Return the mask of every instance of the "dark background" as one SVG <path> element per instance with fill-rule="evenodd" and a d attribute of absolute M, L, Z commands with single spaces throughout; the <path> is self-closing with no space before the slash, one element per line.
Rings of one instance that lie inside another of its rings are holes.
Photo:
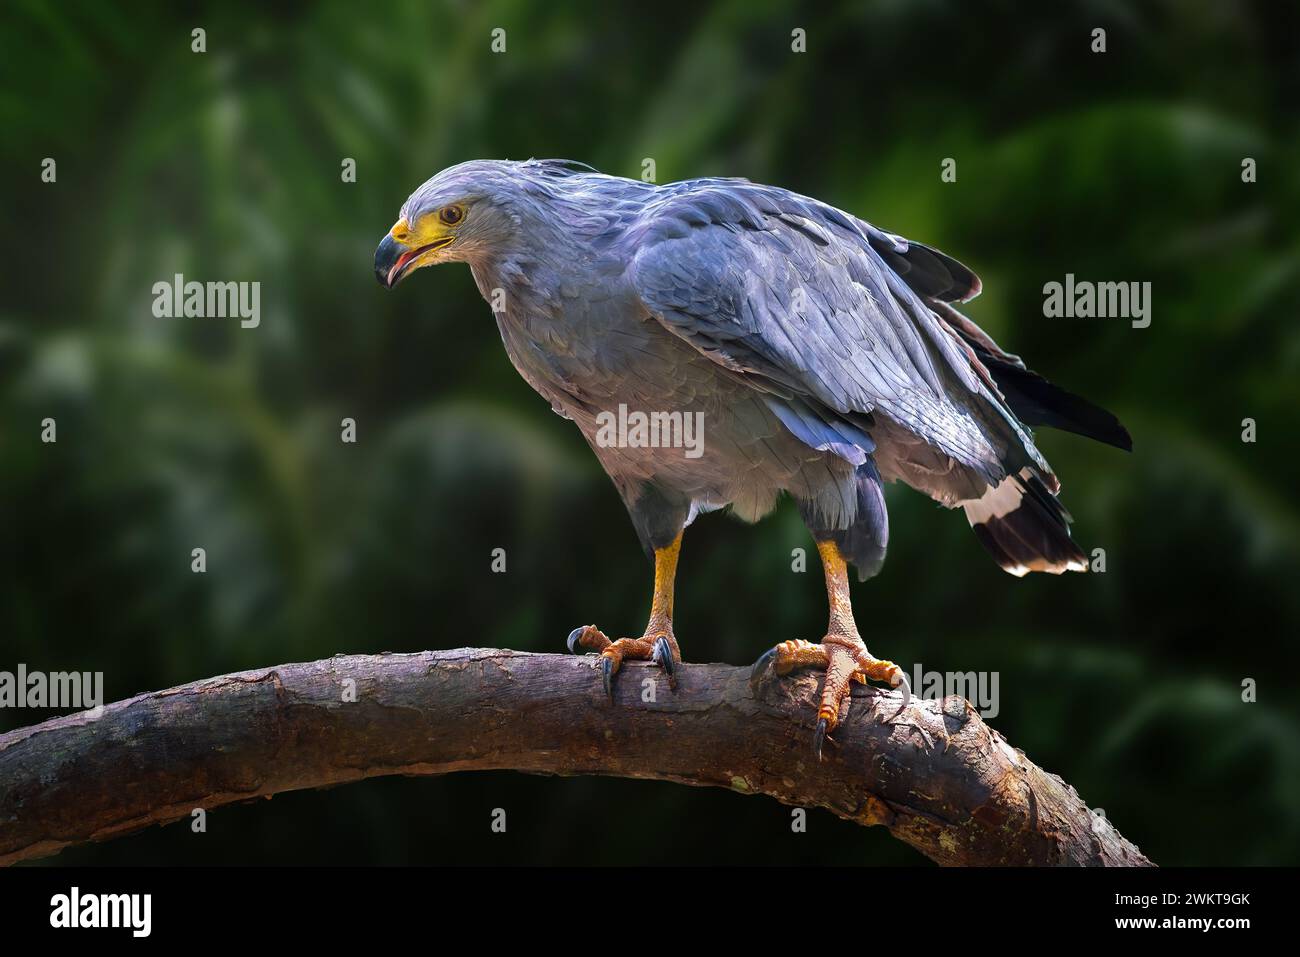
<path fill-rule="evenodd" d="M 634 178 L 652 156 L 660 179 L 741 175 L 811 194 L 961 258 L 985 280 L 968 313 L 1038 371 L 1116 410 L 1136 438 L 1131 456 L 1060 433 L 1039 432 L 1086 550 L 1106 548 L 1106 574 L 1011 579 L 989 561 L 963 520 L 903 487 L 889 490 L 894 542 L 882 575 L 854 589 L 859 621 L 871 649 L 908 667 L 1000 673 L 1000 732 L 1073 785 L 1158 863 L 1270 864 L 1300 861 L 1300 738 L 1296 737 L 1300 543 L 1294 427 L 1300 367 L 1297 115 L 1297 8 L 1287 3 L 733 3 L 708 4 L 354 3 L 201 6 L 7 3 L 1 18 L 4 225 L 0 235 L 0 669 L 103 670 L 109 700 L 233 670 L 330 655 L 478 645 L 558 652 L 572 626 L 594 620 L 614 634 L 640 633 L 650 575 L 620 503 L 580 436 L 514 373 L 465 266 L 424 271 L 389 294 L 373 281 L 372 253 L 410 190 L 443 167 L 475 157 L 563 156 Z M 206 836 L 182 824 L 59 855 L 60 863 L 773 862 L 925 863 L 886 834 L 811 811 L 808 834 L 791 835 L 789 810 L 771 800 L 641 781 L 536 778 L 503 773 L 379 780 L 213 811 Z M 826 617 L 820 573 L 791 574 L 790 550 L 809 541 L 790 503 L 756 527 L 709 515 L 688 530 L 681 567 L 676 628 L 688 660 L 748 663 L 779 639 L 820 636 Z M 1153 283 L 1152 324 L 1042 317 L 1043 285 L 1070 272 L 1082 279 Z M 262 323 L 153 317 L 151 285 L 179 272 L 191 279 L 261 281 Z M 0 711 L 0 731 L 50 715 Z M 489 834 L 491 808 L 508 809 L 509 834 Z M 339 443 L 341 417 L 357 418 L 359 443 Z M 58 418 L 58 444 L 39 442 L 43 417 Z M 208 549 L 208 574 L 189 571 L 195 545 Z M 489 572 L 494 547 L 508 550 L 508 574 Z M 507 53 L 491 54 L 489 32 L 507 29 Z M 39 181 L 45 156 L 58 160 L 57 184 Z M 189 51 L 193 27 L 207 29 L 207 53 Z M 807 54 L 790 52 L 792 28 L 807 30 Z M 1106 54 L 1088 51 L 1096 26 L 1108 30 Z M 1258 160 L 1258 183 L 1241 182 L 1244 156 Z M 1241 442 L 1242 418 L 1258 421 L 1258 443 Z M 357 160 L 358 182 L 340 182 L 342 158 Z M 957 183 L 940 181 L 942 158 L 957 159 Z M 1241 702 L 1245 677 L 1259 681 L 1259 702 Z"/>

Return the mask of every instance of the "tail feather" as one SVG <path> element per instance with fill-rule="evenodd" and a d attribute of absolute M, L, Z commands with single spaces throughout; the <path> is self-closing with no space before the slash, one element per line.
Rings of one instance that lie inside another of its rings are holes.
<path fill-rule="evenodd" d="M 982 358 L 1011 409 L 1022 422 L 1030 426 L 1041 425 L 1068 431 L 1128 451 L 1132 451 L 1132 440 L 1130 434 L 1114 415 L 1105 409 L 1052 383 L 1031 370 L 987 356 Z"/>
<path fill-rule="evenodd" d="M 1010 476 L 979 499 L 963 504 L 967 517 L 979 541 L 1005 571 L 1020 577 L 1032 571 L 1060 574 L 1066 571 L 1087 571 L 1086 557 L 1069 536 L 1070 515 L 1032 470 L 1024 469 L 1018 475 Z"/>
<path fill-rule="evenodd" d="M 1020 358 L 1003 350 L 988 334 L 961 312 L 946 303 L 931 300 L 931 308 L 970 349 L 976 362 L 983 366 L 1012 411 L 1020 421 L 1029 426 L 1046 426 L 1067 431 L 1128 451 L 1132 451 L 1132 438 L 1124 426 L 1112 413 L 1082 397 L 1056 385 L 1026 367 Z"/>

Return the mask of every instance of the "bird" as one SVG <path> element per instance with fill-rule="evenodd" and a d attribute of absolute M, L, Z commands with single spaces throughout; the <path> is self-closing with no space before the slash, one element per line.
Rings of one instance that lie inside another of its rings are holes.
<path fill-rule="evenodd" d="M 654 570 L 650 615 L 642 636 L 612 639 L 593 624 L 574 628 L 566 641 L 570 652 L 599 655 L 604 691 L 613 703 L 615 676 L 627 660 L 650 660 L 675 688 L 682 656 L 672 623 L 676 572 L 684 531 L 700 514 L 725 508 L 750 523 L 771 512 L 783 495 L 793 499 L 820 555 L 828 593 L 828 627 L 821 641 L 787 640 L 765 651 L 751 667 L 751 686 L 806 668 L 825 671 L 811 742 L 817 759 L 846 712 L 851 683 L 879 682 L 898 690 L 905 709 L 912 692 L 902 667 L 870 653 L 853 618 L 849 569 L 863 582 L 881 571 L 890 535 L 883 485 L 898 481 L 965 515 L 976 537 L 998 565 L 1012 575 L 1088 570 L 1084 554 L 1070 536 L 1071 517 L 1058 498 L 1060 483 L 1034 442 L 1031 426 L 1054 427 L 1129 451 L 1132 437 L 1112 413 L 1049 382 L 1003 348 L 956 307 L 981 292 L 980 278 L 956 259 L 809 196 L 739 178 L 701 178 L 661 184 L 609 175 L 574 160 L 471 160 L 442 170 L 412 192 L 374 254 L 375 277 L 389 290 L 421 267 L 463 261 L 495 317 L 506 354 L 528 384 L 580 430 L 623 501 Z M 700 427 L 690 446 L 679 440 L 692 422 Z"/>

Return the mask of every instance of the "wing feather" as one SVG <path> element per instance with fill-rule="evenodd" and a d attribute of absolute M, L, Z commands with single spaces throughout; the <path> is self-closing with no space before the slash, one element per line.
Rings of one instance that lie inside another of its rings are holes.
<path fill-rule="evenodd" d="M 1047 470 L 1030 437 L 971 363 L 971 356 L 917 292 L 943 301 L 977 293 L 980 282 L 967 268 L 935 251 L 903 240 L 810 199 L 754 183 L 713 180 L 679 191 L 647 209 L 629 234 L 637 249 L 628 274 L 647 311 L 671 332 L 760 389 L 799 403 L 782 421 L 800 422 L 826 446 L 842 437 L 832 420 L 838 418 L 860 427 L 863 416 L 882 414 L 995 484 L 1027 465 Z M 825 432 L 810 423 L 810 409 L 831 427 Z"/>

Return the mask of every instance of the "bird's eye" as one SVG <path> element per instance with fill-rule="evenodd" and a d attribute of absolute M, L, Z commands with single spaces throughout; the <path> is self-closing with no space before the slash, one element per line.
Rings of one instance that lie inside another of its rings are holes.
<path fill-rule="evenodd" d="M 464 212 L 463 208 L 456 206 L 449 206 L 442 208 L 439 212 L 439 219 L 444 225 L 453 226 L 459 223 L 464 217 Z"/>

